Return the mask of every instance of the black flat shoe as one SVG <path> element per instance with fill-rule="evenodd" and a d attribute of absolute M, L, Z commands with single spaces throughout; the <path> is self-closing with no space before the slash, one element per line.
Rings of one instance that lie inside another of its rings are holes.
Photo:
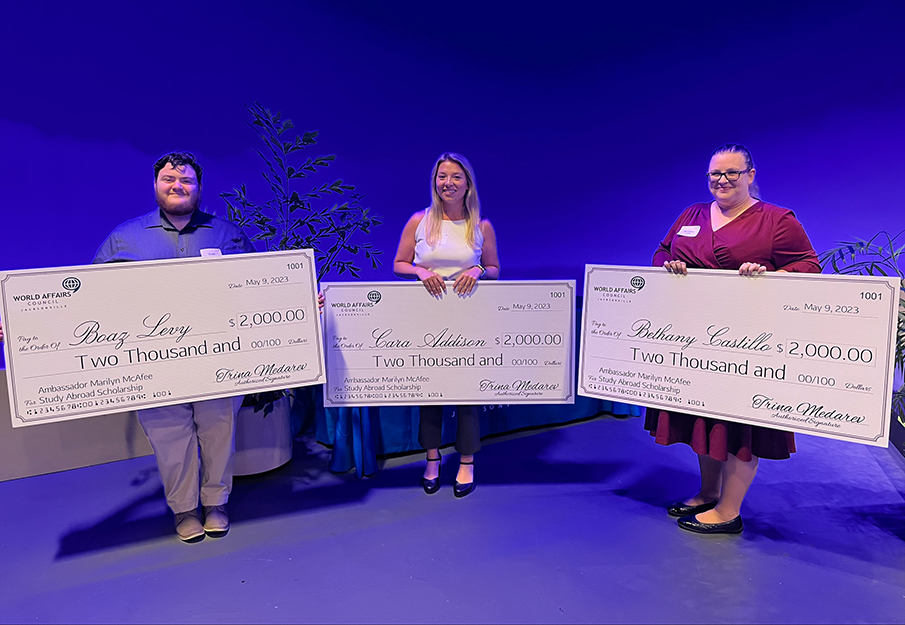
<path fill-rule="evenodd" d="M 433 494 L 439 491 L 440 488 L 439 473 L 438 471 L 438 477 L 433 479 L 429 479 L 422 477 L 422 488 L 426 494 Z M 439 462 L 442 460 L 442 456 L 436 459 L 426 459 L 427 462 Z"/>
<path fill-rule="evenodd" d="M 715 501 L 698 505 L 687 505 L 680 501 L 667 507 L 666 509 L 669 515 L 673 517 L 680 517 L 693 516 L 697 514 L 711 510 L 717 505 L 718 501 Z"/>
<path fill-rule="evenodd" d="M 741 534 L 744 528 L 741 516 L 740 515 L 727 522 L 721 523 L 704 523 L 696 519 L 694 515 L 678 519 L 677 523 L 680 528 L 693 532 L 703 534 Z"/>
<path fill-rule="evenodd" d="M 475 482 L 473 481 L 469 483 L 460 483 L 457 479 L 454 483 L 454 496 L 457 498 L 462 498 L 468 495 L 475 490 Z M 474 465 L 473 461 L 471 462 L 460 462 L 460 465 Z"/>

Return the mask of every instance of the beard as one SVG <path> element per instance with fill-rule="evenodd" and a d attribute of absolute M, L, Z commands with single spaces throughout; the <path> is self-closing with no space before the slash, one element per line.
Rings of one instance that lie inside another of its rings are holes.
<path fill-rule="evenodd" d="M 197 194 L 194 198 L 190 198 L 190 201 L 174 205 L 170 205 L 168 201 L 168 196 L 164 195 L 159 192 L 155 192 L 155 199 L 157 205 L 164 213 L 175 216 L 183 216 L 192 214 L 199 207 L 201 199 L 201 193 Z"/>

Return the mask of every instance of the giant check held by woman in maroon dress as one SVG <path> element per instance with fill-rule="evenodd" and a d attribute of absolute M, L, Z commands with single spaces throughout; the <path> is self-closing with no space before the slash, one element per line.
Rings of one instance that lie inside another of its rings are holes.
<path fill-rule="evenodd" d="M 772 273 L 741 278 L 733 272 L 689 269 L 686 276 L 667 273 L 660 268 L 588 265 L 586 272 L 578 394 L 762 426 L 886 447 L 888 440 L 898 293 L 898 279 L 810 274 Z"/>

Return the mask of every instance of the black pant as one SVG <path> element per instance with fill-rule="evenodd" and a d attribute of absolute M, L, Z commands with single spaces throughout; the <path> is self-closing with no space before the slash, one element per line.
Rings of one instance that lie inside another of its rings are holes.
<path fill-rule="evenodd" d="M 457 432 L 455 447 L 458 452 L 463 455 L 471 455 L 480 450 L 480 427 L 478 405 L 456 406 Z M 419 434 L 418 439 L 421 446 L 426 449 L 439 448 L 442 443 L 441 439 L 443 406 L 420 406 Z"/>

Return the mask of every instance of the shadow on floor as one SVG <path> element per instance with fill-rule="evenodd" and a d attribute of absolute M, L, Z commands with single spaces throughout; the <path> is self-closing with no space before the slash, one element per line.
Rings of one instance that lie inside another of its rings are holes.
<path fill-rule="evenodd" d="M 363 501 L 372 489 L 419 489 L 423 468 L 421 462 L 381 470 L 377 478 L 357 480 L 353 472 L 332 476 L 328 470 L 329 456 L 311 438 L 296 442 L 292 461 L 266 474 L 235 478 L 230 500 L 230 517 L 232 522 L 245 522 L 333 506 L 341 506 Z M 480 484 L 597 484 L 621 471 L 619 463 L 551 462 L 542 458 L 544 450 L 556 440 L 558 429 L 495 444 L 492 453 L 481 454 Z M 92 526 L 70 531 L 61 538 L 56 560 L 92 552 L 173 536 L 173 517 L 169 511 L 142 516 L 141 510 L 150 506 L 158 509 L 165 496 L 162 487 L 151 494 L 143 495 Z M 441 480 L 452 485 L 458 461 L 454 450 L 443 450 L 446 457 Z M 137 473 L 131 484 L 136 489 L 157 476 L 155 471 L 145 469 Z"/>
<path fill-rule="evenodd" d="M 905 541 L 905 503 L 871 504 L 861 505 L 857 503 L 864 493 L 860 488 L 837 483 L 796 482 L 791 488 L 765 487 L 758 494 L 757 501 L 745 501 L 742 512 L 745 524 L 743 540 L 750 541 L 761 539 L 774 542 L 780 550 L 805 542 L 811 546 L 825 551 L 895 568 L 902 567 L 897 554 L 878 554 L 869 543 L 874 532 L 883 532 Z M 682 498 L 675 496 L 677 483 L 688 484 L 683 496 L 694 494 L 699 486 L 699 477 L 691 472 L 670 468 L 668 477 L 664 477 L 662 466 L 638 477 L 627 487 L 612 490 L 613 494 L 661 509 L 667 504 Z M 848 502 L 841 505 L 827 502 Z"/>

